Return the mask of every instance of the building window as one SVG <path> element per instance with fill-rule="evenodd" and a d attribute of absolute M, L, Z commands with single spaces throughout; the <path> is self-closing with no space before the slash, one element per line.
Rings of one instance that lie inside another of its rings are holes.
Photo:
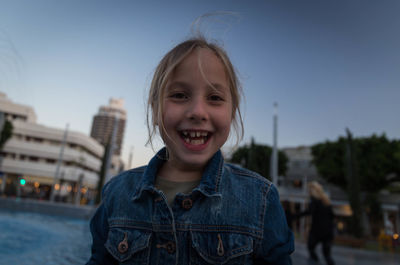
<path fill-rule="evenodd" d="M 47 140 L 47 141 L 49 144 L 58 146 L 59 144 L 59 142 L 55 140 Z"/>
<path fill-rule="evenodd" d="M 35 138 L 37 137 L 33 138 L 33 141 L 38 143 L 42 143 L 43 141 L 43 139 L 39 138 Z"/>
<path fill-rule="evenodd" d="M 46 163 L 53 164 L 57 161 L 54 159 L 46 159 Z"/>
<path fill-rule="evenodd" d="M 37 157 L 30 156 L 29 159 L 29 161 L 36 162 L 40 159 Z"/>
<path fill-rule="evenodd" d="M 23 139 L 23 136 L 19 134 L 14 134 L 12 137 L 17 140 L 19 140 Z"/>

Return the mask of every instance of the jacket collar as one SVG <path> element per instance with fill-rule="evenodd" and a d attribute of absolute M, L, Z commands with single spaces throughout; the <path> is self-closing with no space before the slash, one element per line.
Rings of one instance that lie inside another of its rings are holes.
<path fill-rule="evenodd" d="M 193 190 L 201 193 L 205 196 L 209 197 L 214 196 L 221 197 L 219 185 L 223 174 L 223 166 L 224 160 L 222 154 L 219 149 L 213 156 L 208 163 L 203 173 L 202 178 L 198 187 Z M 133 194 L 132 200 L 138 199 L 142 196 L 145 191 L 152 193 L 156 193 L 157 191 L 154 186 L 155 179 L 157 175 L 158 170 L 167 159 L 167 154 L 165 146 L 151 159 L 148 165 L 145 169 L 138 184 L 136 189 Z"/>

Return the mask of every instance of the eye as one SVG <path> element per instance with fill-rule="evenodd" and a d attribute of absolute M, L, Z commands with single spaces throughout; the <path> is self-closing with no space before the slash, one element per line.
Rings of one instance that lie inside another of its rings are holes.
<path fill-rule="evenodd" d="M 178 100 L 183 100 L 188 98 L 186 94 L 182 92 L 173 92 L 175 93 L 171 93 L 169 96 L 170 98 Z"/>
<path fill-rule="evenodd" d="M 209 100 L 217 102 L 220 101 L 224 101 L 224 97 L 223 99 L 220 95 L 214 94 L 209 96 Z"/>

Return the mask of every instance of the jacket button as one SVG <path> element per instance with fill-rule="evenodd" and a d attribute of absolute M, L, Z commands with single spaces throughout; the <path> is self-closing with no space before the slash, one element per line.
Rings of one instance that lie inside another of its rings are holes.
<path fill-rule="evenodd" d="M 118 250 L 121 254 L 125 253 L 128 249 L 128 235 L 125 231 L 124 236 L 123 242 L 122 240 L 118 245 Z"/>
<path fill-rule="evenodd" d="M 123 242 L 120 242 L 118 246 L 118 250 L 121 254 L 125 253 L 128 249 L 128 243 L 125 241 L 121 241 Z"/>
<path fill-rule="evenodd" d="M 187 198 L 183 200 L 182 203 L 182 208 L 185 208 L 183 209 L 188 210 L 192 208 L 193 203 L 191 199 Z"/>
<path fill-rule="evenodd" d="M 174 242 L 170 241 L 168 243 L 167 241 L 166 248 L 167 252 L 170 254 L 171 254 L 175 253 L 176 249 L 176 246 Z"/>

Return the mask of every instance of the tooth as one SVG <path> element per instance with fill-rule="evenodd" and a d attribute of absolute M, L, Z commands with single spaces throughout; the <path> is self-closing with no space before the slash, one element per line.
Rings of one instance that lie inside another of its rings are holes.
<path fill-rule="evenodd" d="M 202 131 L 201 136 L 206 137 L 207 136 L 207 132 L 203 132 Z"/>
<path fill-rule="evenodd" d="M 184 139 L 186 143 L 190 143 L 190 139 L 188 138 L 184 138 Z"/>
<path fill-rule="evenodd" d="M 196 132 L 196 136 L 199 137 L 200 137 L 201 133 L 202 132 Z"/>
<path fill-rule="evenodd" d="M 183 131 L 183 135 L 186 136 L 187 136 L 188 132 L 187 131 Z"/>
<path fill-rule="evenodd" d="M 190 137 L 195 137 L 196 135 L 196 133 L 194 132 L 190 132 Z"/>
<path fill-rule="evenodd" d="M 193 145 L 199 145 L 204 144 L 204 139 L 194 139 L 196 140 L 192 140 L 189 142 Z"/>

